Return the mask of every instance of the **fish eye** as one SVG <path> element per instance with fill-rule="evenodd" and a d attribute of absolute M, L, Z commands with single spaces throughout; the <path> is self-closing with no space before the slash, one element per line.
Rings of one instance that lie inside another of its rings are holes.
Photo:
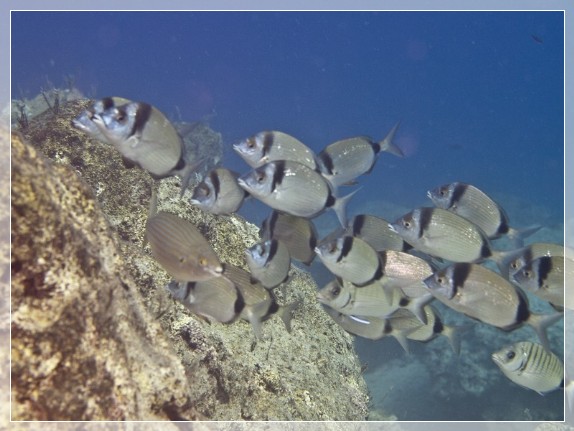
<path fill-rule="evenodd" d="M 411 222 L 407 220 L 403 220 L 403 226 L 408 229 L 409 228 L 411 227 Z"/>
<path fill-rule="evenodd" d="M 513 261 L 510 266 L 511 266 L 512 269 L 517 269 L 518 267 L 518 263 L 517 261 Z"/>
<path fill-rule="evenodd" d="M 336 285 L 335 284 L 331 290 L 331 295 L 332 293 L 333 297 L 337 297 L 340 294 L 341 290 L 340 286 Z"/>
<path fill-rule="evenodd" d="M 207 259 L 204 257 L 200 257 L 198 261 L 200 266 L 207 266 Z"/>
<path fill-rule="evenodd" d="M 508 360 L 512 360 L 516 355 L 517 354 L 513 351 L 509 351 L 508 353 L 507 351 L 506 357 Z"/>
<path fill-rule="evenodd" d="M 262 183 L 265 179 L 265 174 L 263 173 L 259 173 L 257 176 L 257 181 L 258 183 Z"/>
<path fill-rule="evenodd" d="M 439 283 L 441 286 L 444 282 L 444 278 L 440 277 L 439 276 L 436 280 L 438 284 Z"/>
<path fill-rule="evenodd" d="M 183 264 L 185 261 L 186 260 L 184 256 L 180 256 L 179 259 L 178 259 L 181 264 Z"/>
<path fill-rule="evenodd" d="M 531 270 L 524 270 L 523 273 L 525 277 L 529 279 L 533 277 L 533 274 Z"/>

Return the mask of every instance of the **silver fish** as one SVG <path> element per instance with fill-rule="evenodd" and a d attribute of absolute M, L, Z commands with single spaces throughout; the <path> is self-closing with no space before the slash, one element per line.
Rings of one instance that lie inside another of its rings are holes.
<path fill-rule="evenodd" d="M 262 240 L 276 239 L 282 242 L 287 248 L 292 259 L 300 261 L 306 265 L 310 265 L 316 255 L 314 249 L 317 243 L 317 231 L 312 221 L 305 218 L 283 213 L 273 210 L 269 217 L 263 223 L 259 233 Z"/>
<path fill-rule="evenodd" d="M 238 179 L 239 185 L 251 195 L 276 210 L 285 212 L 292 215 L 308 218 L 312 218 L 320 214 L 328 208 L 332 208 L 336 213 L 341 225 L 346 226 L 346 217 L 345 210 L 347 203 L 355 192 L 341 198 L 336 197 L 332 192 L 328 183 L 320 174 L 304 165 L 291 161 L 274 161 L 266 164 L 244 175 Z"/>
<path fill-rule="evenodd" d="M 406 251 L 412 247 L 404 241 L 402 237 L 392 230 L 389 226 L 389 222 L 379 217 L 373 215 L 361 214 L 353 217 L 350 221 L 346 231 L 348 235 L 359 237 L 367 242 L 377 251 L 389 250 Z"/>
<path fill-rule="evenodd" d="M 317 292 L 316 296 L 318 301 L 344 314 L 351 315 L 357 315 L 382 318 L 387 318 L 393 316 L 396 311 L 400 309 L 404 309 L 424 323 L 426 322 L 425 313 L 422 308 L 433 299 L 432 295 L 428 294 L 424 297 L 413 299 L 406 298 L 398 289 L 393 289 L 393 297 L 389 300 L 381 284 L 387 281 L 383 280 L 378 280 L 365 286 L 359 287 L 345 280 L 340 280 L 336 278 L 330 282 Z"/>
<path fill-rule="evenodd" d="M 251 323 L 254 332 L 257 338 L 262 338 L 262 322 L 268 319 L 274 314 L 278 314 L 284 323 L 288 332 L 291 332 L 291 324 L 292 312 L 298 304 L 298 301 L 284 306 L 279 306 L 275 300 L 271 292 L 254 280 L 250 273 L 238 267 L 225 263 L 224 268 L 223 275 L 232 281 L 241 293 L 245 305 L 240 315 L 241 318 Z"/>
<path fill-rule="evenodd" d="M 344 314 L 325 305 L 324 309 L 331 318 L 346 331 L 354 335 L 373 340 L 379 340 L 385 337 L 390 336 L 394 337 L 408 354 L 409 350 L 407 336 L 415 330 L 414 328 L 406 329 L 398 329 L 393 327 L 390 319 L 383 319 L 375 317 L 369 317 L 349 315 Z"/>
<path fill-rule="evenodd" d="M 525 388 L 533 390 L 542 395 L 545 393 L 558 389 L 564 386 L 564 368 L 562 363 L 558 357 L 538 344 L 530 342 L 518 342 L 492 354 L 492 359 L 504 374 L 513 382 Z"/>
<path fill-rule="evenodd" d="M 239 143 L 234 145 L 233 148 L 250 167 L 256 168 L 273 161 L 286 160 L 294 161 L 302 164 L 313 170 L 317 168 L 315 160 L 315 153 L 297 139 L 290 135 L 279 131 L 263 131 L 244 140 Z"/>
<path fill-rule="evenodd" d="M 243 298 L 234 284 L 230 280 L 225 277 L 216 277 L 205 281 L 180 283 L 175 281 L 170 282 L 166 287 L 173 297 L 194 313 L 205 318 L 209 321 L 215 321 L 223 323 L 229 323 L 235 321 L 244 307 L 244 303 Z"/>
<path fill-rule="evenodd" d="M 182 195 L 188 185 L 191 175 L 203 160 L 187 160 L 183 142 L 172 123 L 158 109 L 144 102 L 131 102 L 120 106 L 113 106 L 100 113 L 93 114 L 92 120 L 106 138 L 121 154 L 127 165 L 133 164 L 147 171 L 155 178 L 163 178 L 176 175 L 182 178 Z"/>
<path fill-rule="evenodd" d="M 435 268 L 425 260 L 417 256 L 404 252 L 392 250 L 378 252 L 385 276 L 396 281 L 401 280 L 406 280 L 401 283 L 400 288 L 407 297 L 414 298 L 426 295 L 428 291 L 423 281 L 435 272 Z M 410 283 L 404 282 L 407 280 L 413 281 Z"/>
<path fill-rule="evenodd" d="M 567 255 L 565 248 L 563 245 L 551 243 L 532 243 L 525 247 L 518 250 L 512 250 L 507 252 L 503 252 L 503 257 L 499 266 L 501 273 L 511 281 L 513 281 L 513 276 L 525 265 L 537 258 L 545 256 L 563 256 Z M 574 260 L 574 253 L 567 254 Z"/>
<path fill-rule="evenodd" d="M 332 273 L 346 280 L 359 285 L 364 284 L 382 275 L 381 263 L 377 252 L 366 242 L 361 239 L 346 235 L 324 242 L 323 242 L 315 248 L 315 251 L 322 262 Z"/>
<path fill-rule="evenodd" d="M 276 239 L 272 239 L 254 245 L 245 250 L 246 260 L 253 277 L 259 281 L 266 288 L 273 288 L 286 281 L 290 267 L 290 257 L 288 248 L 280 241 Z"/>
<path fill-rule="evenodd" d="M 572 266 L 574 262 L 567 267 L 565 264 L 565 257 L 561 256 L 542 256 L 531 261 L 518 270 L 513 276 L 513 281 L 524 290 L 532 293 L 541 299 L 550 303 L 554 306 L 563 309 L 564 305 L 564 289 L 565 277 L 569 278 L 574 277 L 574 272 L 572 272 Z M 566 273 L 566 268 L 570 269 L 570 273 Z"/>
<path fill-rule="evenodd" d="M 197 185 L 190 200 L 191 204 L 195 205 L 207 212 L 220 215 L 230 214 L 238 211 L 247 193 L 237 184 L 237 174 L 225 168 L 220 167 L 210 171 L 206 176 L 201 183 Z"/>
<path fill-rule="evenodd" d="M 101 115 L 106 110 L 115 106 L 119 106 L 131 102 L 130 100 L 119 97 L 108 97 L 95 101 L 91 107 L 83 111 L 79 116 L 72 120 L 72 126 L 77 129 L 83 132 L 92 138 L 104 143 L 109 143 L 105 135 L 101 131 L 93 120 L 94 115 L 97 114 Z"/>
<path fill-rule="evenodd" d="M 389 226 L 416 249 L 433 256 L 456 262 L 479 262 L 494 255 L 488 238 L 484 232 L 477 226 L 463 217 L 441 208 L 421 207 L 406 214 Z"/>
<path fill-rule="evenodd" d="M 512 240 L 520 246 L 522 246 L 522 239 L 527 236 L 539 230 L 541 226 L 535 226 L 521 231 L 510 227 L 509 223 L 509 219 L 503 208 L 485 193 L 476 187 L 472 185 L 460 182 L 455 182 L 443 185 L 427 192 L 428 196 L 437 207 L 451 211 L 469 220 L 481 228 L 491 240 L 507 235 Z"/>
<path fill-rule="evenodd" d="M 501 275 L 478 264 L 456 263 L 434 273 L 424 281 L 434 297 L 452 309 L 468 316 L 504 330 L 512 330 L 525 323 L 531 326 L 537 333 L 544 346 L 549 346 L 544 329 L 563 317 L 561 313 L 539 315 L 530 312 L 527 297 L 523 294 Z"/>
<path fill-rule="evenodd" d="M 378 154 L 383 151 L 402 157 L 403 153 L 392 141 L 400 123 L 397 123 L 382 141 L 374 142 L 371 138 L 363 136 L 340 140 L 326 146 L 317 156 L 317 161 L 320 171 L 325 178 L 335 187 L 351 182 L 358 177 L 371 171 L 376 161 Z"/>
<path fill-rule="evenodd" d="M 207 241 L 197 228 L 189 222 L 169 213 L 160 212 L 148 218 L 146 226 L 146 238 L 150 245 L 152 254 L 159 264 L 177 281 L 183 282 L 192 281 L 204 281 L 222 274 L 223 269 L 218 257 Z"/>

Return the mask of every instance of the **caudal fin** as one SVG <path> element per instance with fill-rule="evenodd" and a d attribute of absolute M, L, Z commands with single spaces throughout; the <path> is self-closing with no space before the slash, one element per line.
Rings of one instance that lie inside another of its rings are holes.
<path fill-rule="evenodd" d="M 379 151 L 384 151 L 390 153 L 399 157 L 404 157 L 404 154 L 400 148 L 393 143 L 394 135 L 395 137 L 396 132 L 400 125 L 400 120 L 393 127 L 387 135 L 383 140 L 377 143 L 378 148 L 379 146 Z"/>
<path fill-rule="evenodd" d="M 508 239 L 511 241 L 513 247 L 517 248 L 525 246 L 523 240 L 536 232 L 543 227 L 540 225 L 534 225 L 522 229 L 518 229 L 510 228 L 507 234 Z"/>
<path fill-rule="evenodd" d="M 348 203 L 354 194 L 360 190 L 360 188 L 341 198 L 335 197 L 335 201 L 332 207 L 335 212 L 342 227 L 347 227 L 346 207 Z"/>
<path fill-rule="evenodd" d="M 563 313 L 557 312 L 559 313 L 547 314 L 538 314 L 532 313 L 526 322 L 528 324 L 535 330 L 543 346 L 547 351 L 551 351 L 546 333 L 546 329 L 553 324 L 559 320 L 563 317 Z"/>

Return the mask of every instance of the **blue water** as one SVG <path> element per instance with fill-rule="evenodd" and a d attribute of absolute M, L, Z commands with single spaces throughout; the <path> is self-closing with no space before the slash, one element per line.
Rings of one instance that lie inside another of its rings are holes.
<path fill-rule="evenodd" d="M 336 140 L 361 134 L 381 140 L 397 121 L 402 121 L 395 141 L 406 153 L 404 160 L 382 153 L 372 173 L 359 179 L 361 188 L 349 206 L 349 215 L 368 211 L 392 219 L 417 206 L 430 205 L 426 190 L 455 180 L 473 183 L 503 204 L 514 227 L 540 223 L 546 227 L 537 239 L 562 242 L 564 141 L 563 128 L 564 36 L 563 15 L 559 12 L 272 12 L 119 13 L 41 13 L 21 12 L 12 14 L 12 98 L 33 97 L 48 81 L 62 87 L 66 75 L 74 74 L 76 86 L 90 97 L 116 95 L 152 103 L 171 117 L 193 121 L 215 113 L 210 125 L 222 133 L 226 148 L 224 164 L 242 173 L 249 169 L 231 150 L 232 143 L 262 130 L 275 129 L 292 134 L 317 151 Z M 486 403 L 465 400 L 464 408 L 411 405 L 408 390 L 398 408 L 390 395 L 373 403 L 392 410 L 402 419 L 483 419 Z M 561 393 L 542 398 L 508 383 L 498 375 L 509 399 L 522 399 L 529 415 L 535 414 L 531 405 L 542 402 L 550 418 L 562 417 Z M 357 342 L 362 358 L 368 358 L 370 371 L 384 366 L 384 361 L 401 360 L 401 350 L 385 339 L 378 344 Z M 248 202 L 241 213 L 258 224 L 267 214 L 267 208 Z M 316 220 L 323 233 L 336 226 L 334 215 L 327 214 Z M 417 391 L 432 390 L 415 380 L 402 385 Z M 424 357 L 424 346 L 418 346 L 408 361 Z M 318 267 L 316 274 L 319 284 L 329 277 Z M 476 372 L 458 365 L 458 373 Z M 485 400 L 489 391 L 476 398 Z M 374 397 L 379 388 L 370 387 Z M 486 360 L 483 367 L 495 367 Z M 505 412 L 502 396 L 500 412 Z"/>

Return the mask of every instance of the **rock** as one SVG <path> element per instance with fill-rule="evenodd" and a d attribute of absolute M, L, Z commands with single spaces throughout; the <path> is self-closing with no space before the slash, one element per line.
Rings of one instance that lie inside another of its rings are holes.
<path fill-rule="evenodd" d="M 316 285 L 308 273 L 296 269 L 284 293 L 278 292 L 280 304 L 302 301 L 294 314 L 291 334 L 286 331 L 281 319 L 274 317 L 264 323 L 264 340 L 255 341 L 250 324 L 241 321 L 229 325 L 205 323 L 170 298 L 164 287 L 170 279 L 154 260 L 143 240 L 152 185 L 158 192 L 158 207 L 191 221 L 201 230 L 223 261 L 246 268 L 242 250 L 257 241 L 257 227 L 238 216 L 219 217 L 206 214 L 179 198 L 179 178 L 168 178 L 156 184 L 140 169 L 125 169 L 117 152 L 112 147 L 89 139 L 70 127 L 70 120 L 86 106 L 86 101 L 74 101 L 62 105 L 58 114 L 48 111 L 33 119 L 23 133 L 30 146 L 16 135 L 13 142 L 12 225 L 12 356 L 12 418 L 18 420 L 58 419 L 75 420 L 127 419 L 132 420 L 166 419 L 253 420 L 363 420 L 367 415 L 368 396 L 351 337 L 333 322 L 315 300 Z"/>

